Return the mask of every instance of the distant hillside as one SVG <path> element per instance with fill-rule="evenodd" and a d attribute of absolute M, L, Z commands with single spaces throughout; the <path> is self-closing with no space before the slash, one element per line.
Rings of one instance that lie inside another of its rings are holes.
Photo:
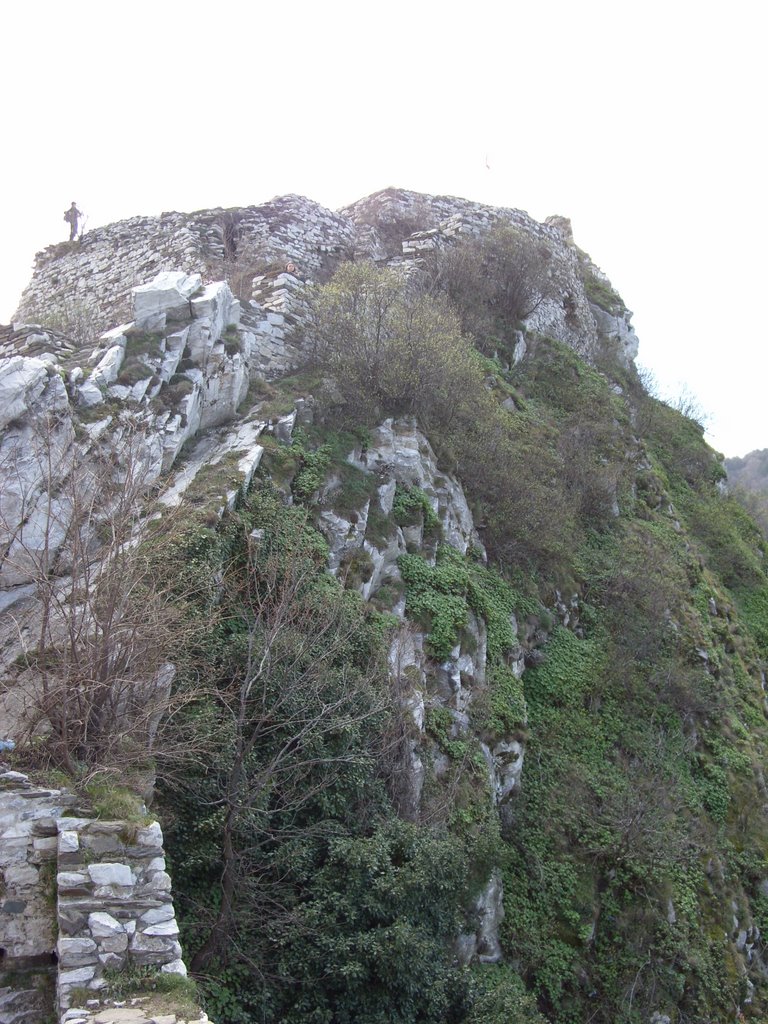
<path fill-rule="evenodd" d="M 724 460 L 731 489 L 739 495 L 764 532 L 768 537 L 768 449 L 754 450 L 743 457 L 736 457 Z"/>

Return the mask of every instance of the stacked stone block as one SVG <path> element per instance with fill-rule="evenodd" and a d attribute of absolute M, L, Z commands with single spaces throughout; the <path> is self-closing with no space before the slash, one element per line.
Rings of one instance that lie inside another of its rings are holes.
<path fill-rule="evenodd" d="M 58 835 L 57 915 L 59 928 L 57 948 L 59 962 L 58 995 L 61 1008 L 70 1007 L 73 989 L 82 988 L 97 992 L 109 986 L 105 972 L 152 965 L 164 972 L 185 975 L 171 893 L 171 880 L 166 871 L 162 847 L 162 833 L 158 822 L 138 827 L 129 823 L 62 818 L 57 821 Z"/>
<path fill-rule="evenodd" d="M 57 791 L 33 785 L 26 775 L 0 765 L 0 1024 L 38 1024 L 49 1016 L 52 1010 L 55 965 L 53 953 L 57 931 L 54 901 L 54 886 L 57 845 L 55 818 L 72 802 L 72 798 Z"/>
<path fill-rule="evenodd" d="M 263 262 L 294 262 L 309 277 L 326 274 L 351 252 L 355 230 L 349 219 L 303 197 L 289 194 L 259 205 L 227 210 L 214 209 L 191 214 L 165 213 L 158 217 L 136 217 L 87 232 L 78 242 L 53 245 L 37 254 L 34 275 L 23 296 L 13 321 L 35 321 L 42 310 L 81 315 L 86 312 L 92 316 L 95 327 L 102 330 L 129 315 L 132 288 L 165 271 L 182 270 L 190 274 L 199 272 L 207 281 L 222 276 L 222 269 L 232 254 L 227 254 L 224 239 L 227 225 L 231 225 L 238 252 Z"/>
<path fill-rule="evenodd" d="M 35 786 L 25 774 L 0 767 L 0 1024 L 42 1024 L 58 1006 L 65 1024 L 77 1021 L 107 1024 L 154 1019 L 141 999 L 134 999 L 129 1017 L 109 999 L 109 973 L 149 967 L 165 974 L 186 976 L 162 843 L 162 830 L 157 822 L 145 825 L 121 821 L 104 821 L 70 815 L 77 799 L 71 793 Z M 156 1024 L 174 1024 L 176 1017 L 171 1014 Z M 79 997 L 77 1007 L 72 1006 L 73 993 Z"/>

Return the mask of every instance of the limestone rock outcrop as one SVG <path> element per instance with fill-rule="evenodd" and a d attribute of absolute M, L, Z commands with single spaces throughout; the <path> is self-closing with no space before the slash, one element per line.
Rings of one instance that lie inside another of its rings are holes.
<path fill-rule="evenodd" d="M 305 198 L 289 194 L 258 206 L 203 211 L 195 214 L 168 213 L 155 218 L 139 217 L 87 232 L 79 242 L 52 246 L 37 255 L 34 274 L 13 320 L 23 323 L 37 320 L 43 312 L 61 321 L 90 322 L 94 330 L 103 330 L 131 314 L 131 289 L 160 273 L 200 274 L 203 281 L 230 279 L 243 305 L 243 315 L 259 341 L 255 349 L 265 371 L 285 369 L 295 357 L 290 336 L 301 319 L 301 291 L 307 282 L 324 282 L 343 259 L 363 258 L 398 266 L 408 273 L 418 270 L 431 251 L 452 245 L 461 236 L 476 234 L 505 223 L 544 243 L 551 257 L 551 272 L 558 288 L 530 317 L 529 328 L 559 339 L 592 361 L 606 342 L 624 351 L 626 359 L 632 359 L 637 346 L 628 311 L 622 307 L 607 314 L 587 293 L 584 276 L 597 280 L 610 291 L 606 277 L 576 245 L 562 217 L 539 223 L 521 210 L 494 207 L 455 197 L 428 195 L 390 187 L 358 201 L 334 213 Z M 141 294 L 141 316 L 149 300 Z M 176 308 L 182 308 L 184 299 L 180 292 Z"/>
<path fill-rule="evenodd" d="M 362 562 L 365 569 L 356 585 L 366 600 L 387 594 L 391 613 L 401 621 L 389 651 L 389 669 L 410 725 L 404 762 L 404 781 L 401 812 L 414 821 L 422 818 L 425 783 L 445 785 L 456 768 L 443 748 L 444 744 L 476 742 L 487 767 L 487 799 L 501 813 L 518 789 L 524 761 L 524 744 L 518 735 L 490 738 L 474 723 L 474 705 L 487 692 L 487 635 L 484 621 L 471 613 L 461 637 L 446 659 L 437 660 L 429 653 L 428 632 L 408 618 L 399 558 L 417 552 L 430 566 L 435 564 L 436 540 L 426 532 L 422 522 L 381 533 L 381 517 L 391 517 L 397 487 L 417 489 L 428 503 L 439 524 L 440 541 L 463 555 L 486 556 L 462 487 L 454 477 L 441 471 L 430 443 L 412 418 L 388 419 L 373 430 L 365 446 L 349 451 L 347 462 L 376 480 L 375 495 L 359 508 L 343 513 L 333 510 L 334 489 L 339 483 L 332 478 L 321 490 L 318 523 L 329 544 L 329 569 L 336 574 L 347 572 L 347 584 L 354 583 L 354 567 Z M 457 955 L 462 961 L 496 962 L 502 958 L 497 931 L 503 916 L 503 887 L 500 872 L 494 871 L 458 940 Z M 442 746 L 428 722 L 447 714 L 448 723 Z M 521 647 L 508 651 L 513 672 L 520 677 L 524 667 Z"/>
<path fill-rule="evenodd" d="M 89 232 L 79 242 L 52 246 L 39 255 L 13 325 L 0 331 L 0 612 L 13 606 L 14 618 L 0 621 L 1 665 L 33 647 L 36 585 L 53 577 L 72 589 L 71 526 L 78 513 L 73 496 L 91 497 L 101 480 L 121 481 L 127 464 L 142 493 L 155 493 L 162 509 L 177 506 L 205 473 L 220 474 L 213 491 L 217 512 L 234 503 L 261 463 L 267 433 L 288 444 L 296 422 L 311 418 L 311 400 L 277 416 L 264 413 L 252 392 L 300 367 L 311 348 L 310 286 L 327 279 L 343 259 L 371 259 L 417 278 L 432 254 L 500 224 L 509 224 L 547 246 L 555 288 L 529 319 L 527 330 L 560 340 L 594 363 L 606 346 L 627 365 L 638 351 L 629 312 L 585 286 L 593 278 L 610 296 L 610 284 L 574 244 L 569 224 L 559 217 L 540 224 L 518 209 L 499 209 L 460 199 L 387 189 L 334 213 L 292 194 L 250 208 L 136 218 Z M 456 751 L 472 751 L 487 812 L 504 817 L 520 786 L 526 746 L 521 732 L 490 733 L 477 713 L 490 684 L 488 627 L 481 614 L 470 611 L 451 649 L 436 657 L 427 628 L 410 614 L 400 559 L 416 554 L 434 568 L 441 544 L 482 564 L 487 557 L 460 481 L 440 468 L 434 450 L 414 419 L 387 419 L 347 455 L 348 464 L 369 480 L 368 497 L 353 510 L 333 501 L 341 480 L 326 479 L 318 492 L 317 523 L 329 545 L 328 569 L 398 620 L 388 660 L 406 724 L 403 748 L 404 783 L 400 811 L 406 819 L 423 820 L 436 793 L 457 779 Z M 7 929 L 3 948 L 58 956 L 58 999 L 68 1024 L 108 1024 L 114 1019 L 90 1007 L 69 1007 L 74 993 L 83 988 L 98 999 L 105 971 L 129 964 L 185 974 L 159 825 L 135 827 L 68 816 L 68 795 L 34 788 L 5 774 L 12 798 L 0 797 L 0 864 L 5 872 Z M 456 947 L 460 961 L 495 963 L 501 960 L 502 878 L 494 867 L 469 913 Z M 519 641 L 504 652 L 505 666 L 518 680 L 525 667 L 524 649 L 541 643 L 543 634 L 510 616 L 509 628 Z M 394 504 L 401 492 L 418 491 L 424 515 L 396 522 Z M 99 517 L 86 531 L 87 558 L 99 563 Z M 42 914 L 42 883 L 55 866 L 48 891 L 56 894 L 56 916 Z M 522 328 L 512 355 L 515 362 L 525 359 L 528 348 Z"/>

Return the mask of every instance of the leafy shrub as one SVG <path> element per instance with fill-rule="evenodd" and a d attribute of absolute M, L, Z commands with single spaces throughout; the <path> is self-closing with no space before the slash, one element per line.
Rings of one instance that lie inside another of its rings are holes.
<path fill-rule="evenodd" d="M 452 418 L 456 401 L 474 387 L 482 387 L 482 375 L 473 348 L 462 337 L 458 320 L 443 299 L 409 290 L 406 281 L 395 271 L 375 268 L 372 264 L 345 263 L 328 284 L 317 291 L 313 307 L 313 331 L 315 358 L 330 366 L 347 405 L 363 423 L 380 418 L 382 414 L 417 413 L 424 422 L 441 423 Z"/>
<path fill-rule="evenodd" d="M 463 1018 L 468 1000 L 468 977 L 451 965 L 450 951 L 459 921 L 457 896 L 466 891 L 465 856 L 461 843 L 444 832 L 393 820 L 379 826 L 369 838 L 340 837 L 331 841 L 327 854 L 311 881 L 312 897 L 298 911 L 300 924 L 291 941 L 283 945 L 281 964 L 283 974 L 294 979 L 290 1008 L 282 1019 L 295 1024 L 323 1019 L 370 1024 L 435 1024 Z"/>
<path fill-rule="evenodd" d="M 499 225 L 484 234 L 461 241 L 437 255 L 433 272 L 437 286 L 444 290 L 459 313 L 463 329 L 473 335 L 481 351 L 491 354 L 498 348 L 506 349 L 516 328 L 536 311 L 544 300 L 553 294 L 553 282 L 550 272 L 550 255 L 544 244 L 511 225 Z"/>
<path fill-rule="evenodd" d="M 474 977 L 477 989 L 472 1008 L 466 1020 L 466 1024 L 547 1024 L 546 1019 L 538 1011 L 535 998 L 527 991 L 521 979 L 508 964 L 480 968 Z"/>
<path fill-rule="evenodd" d="M 495 739 L 507 737 L 525 728 L 527 724 L 528 712 L 522 679 L 517 677 L 507 665 L 497 664 L 490 669 L 488 681 L 489 690 L 486 703 L 487 710 L 481 721 L 481 727 Z"/>
<path fill-rule="evenodd" d="M 392 510 L 395 522 L 400 526 L 414 525 L 423 520 L 425 530 L 434 530 L 440 525 L 440 521 L 427 495 L 418 487 L 407 487 L 398 483 L 396 489 Z"/>
<path fill-rule="evenodd" d="M 464 566 L 450 554 L 454 549 L 441 548 L 438 554 L 438 563 L 432 567 L 419 555 L 404 555 L 399 558 L 398 563 L 406 588 L 406 607 L 410 616 L 424 624 L 429 630 L 429 648 L 434 657 L 443 660 L 449 657 L 452 649 L 458 641 L 459 633 L 468 622 L 468 605 L 466 597 L 468 577 Z"/>

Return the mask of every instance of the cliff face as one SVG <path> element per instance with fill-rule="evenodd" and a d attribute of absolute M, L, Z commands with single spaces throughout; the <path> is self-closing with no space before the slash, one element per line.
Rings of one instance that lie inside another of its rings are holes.
<path fill-rule="evenodd" d="M 494 1021 L 707 1021 L 765 1014 L 765 659 L 768 653 L 764 548 L 753 525 L 718 486 L 723 472 L 695 424 L 643 393 L 632 362 L 638 346 L 625 305 L 556 217 L 540 225 L 522 212 L 388 188 L 335 214 L 294 195 L 257 207 L 132 219 L 41 253 L 13 325 L 0 336 L 0 583 L 4 734 L 25 771 L 53 763 L 84 798 L 102 774 L 149 794 L 155 774 L 187 955 L 216 1020 Z M 89 996 L 116 999 L 114 971 L 146 967 L 133 940 L 82 974 Z M 133 916 L 178 960 L 176 934 L 151 932 L 170 918 Z M 527 265 L 528 315 L 505 304 Z M 96 892 L 119 932 L 118 892 Z M 95 951 L 101 935 L 67 934 Z M 16 958 L 13 929 L 0 944 Z M 73 897 L 67 877 L 58 904 Z"/>

